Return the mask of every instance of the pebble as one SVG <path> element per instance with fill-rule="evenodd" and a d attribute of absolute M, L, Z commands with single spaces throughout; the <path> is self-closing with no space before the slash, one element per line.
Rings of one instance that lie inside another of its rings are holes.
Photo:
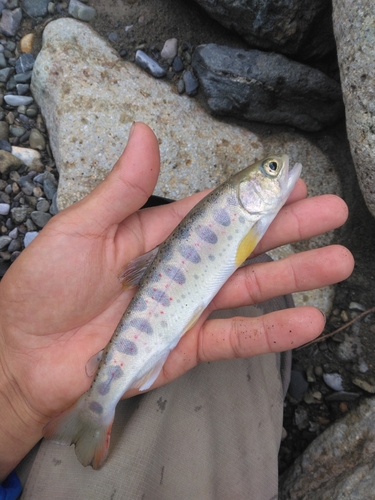
<path fill-rule="evenodd" d="M 33 211 L 31 214 L 31 218 L 37 227 L 42 228 L 44 227 L 51 218 L 51 215 L 48 213 L 40 211 Z"/>
<path fill-rule="evenodd" d="M 26 232 L 24 239 L 24 244 L 25 248 L 34 240 L 39 233 L 36 231 L 29 231 L 31 232 Z"/>
<path fill-rule="evenodd" d="M 47 14 L 47 10 L 49 3 L 50 0 L 23 0 L 22 3 L 23 8 L 27 14 L 31 17 L 42 17 L 46 15 Z"/>
<path fill-rule="evenodd" d="M 20 56 L 17 60 L 15 68 L 17 73 L 24 73 L 28 72 L 32 70 L 35 62 L 35 59 L 33 55 L 29 53 L 25 53 Z"/>
<path fill-rule="evenodd" d="M 336 391 L 342 391 L 344 390 L 343 385 L 343 381 L 341 375 L 337 373 L 324 373 L 323 375 L 323 379 L 327 386 Z"/>
<path fill-rule="evenodd" d="M 20 41 L 20 48 L 23 53 L 29 53 L 32 51 L 34 42 L 35 36 L 33 33 L 29 33 L 29 34 L 24 35 Z"/>
<path fill-rule="evenodd" d="M 7 203 L 0 203 L 0 215 L 8 215 L 8 214 L 10 210 L 10 205 Z"/>
<path fill-rule="evenodd" d="M 10 238 L 14 239 L 18 237 L 18 229 L 16 226 L 14 229 L 9 232 L 9 237 L 12 237 Z"/>
<path fill-rule="evenodd" d="M 96 10 L 92 7 L 86 5 L 78 0 L 70 0 L 69 7 L 69 12 L 73 17 L 82 21 L 89 22 L 95 18 L 96 14 Z"/>
<path fill-rule="evenodd" d="M 48 212 L 50 207 L 50 204 L 46 199 L 42 198 L 39 200 L 38 201 L 36 207 L 37 211 L 42 212 Z"/>
<path fill-rule="evenodd" d="M 325 397 L 325 401 L 331 402 L 338 401 L 354 401 L 359 398 L 359 394 L 354 392 L 344 391 L 339 391 L 328 395 Z"/>
<path fill-rule="evenodd" d="M 303 397 L 309 386 L 304 374 L 298 370 L 292 370 L 291 375 L 291 379 L 288 391 L 290 396 L 297 401 L 300 401 Z"/>
<path fill-rule="evenodd" d="M 192 71 L 189 70 L 184 73 L 183 78 L 185 86 L 185 90 L 188 96 L 194 96 L 197 94 L 199 85 L 198 81 L 192 72 Z"/>
<path fill-rule="evenodd" d="M 373 394 L 375 394 L 375 380 L 371 381 L 371 379 L 366 380 L 362 378 L 357 376 L 352 379 L 352 383 L 366 392 Z"/>
<path fill-rule="evenodd" d="M 352 301 L 349 305 L 349 309 L 354 310 L 358 310 L 364 312 L 366 309 L 366 307 L 361 304 L 357 302 Z"/>
<path fill-rule="evenodd" d="M 52 200 L 54 196 L 57 191 L 57 187 L 56 182 L 54 182 L 49 179 L 45 179 L 43 185 L 44 191 L 47 198 L 47 199 Z"/>
<path fill-rule="evenodd" d="M 0 250 L 2 250 L 6 248 L 12 240 L 9 236 L 0 236 Z"/>
<path fill-rule="evenodd" d="M 3 10 L 0 22 L 0 33 L 6 36 L 11 37 L 15 36 L 16 34 L 22 19 L 22 14 L 21 7 L 13 10 L 9 10 L 7 9 Z"/>
<path fill-rule="evenodd" d="M 135 58 L 135 63 L 140 67 L 149 73 L 156 78 L 163 78 L 166 74 L 166 70 L 163 68 L 154 60 L 141 50 L 137 50 Z"/>
<path fill-rule="evenodd" d="M 26 105 L 26 106 L 32 103 L 34 99 L 30 96 L 23 96 L 8 94 L 10 95 L 5 95 L 4 98 L 5 102 L 10 105 L 16 107 L 22 105 Z"/>
<path fill-rule="evenodd" d="M 45 150 L 46 146 L 45 138 L 39 130 L 35 128 L 31 130 L 31 133 L 29 139 L 30 146 L 32 149 L 39 150 Z"/>
<path fill-rule="evenodd" d="M 177 55 L 178 47 L 178 41 L 176 38 L 167 39 L 160 54 L 162 58 L 167 59 L 172 59 Z"/>
<path fill-rule="evenodd" d="M 184 67 L 184 65 L 182 59 L 178 56 L 176 56 L 173 61 L 172 67 L 173 69 L 173 71 L 178 72 L 176 73 L 183 71 Z"/>
<path fill-rule="evenodd" d="M 11 216 L 14 223 L 19 224 L 20 224 L 26 221 L 27 217 L 31 211 L 31 209 L 27 207 L 16 207 L 11 209 Z"/>

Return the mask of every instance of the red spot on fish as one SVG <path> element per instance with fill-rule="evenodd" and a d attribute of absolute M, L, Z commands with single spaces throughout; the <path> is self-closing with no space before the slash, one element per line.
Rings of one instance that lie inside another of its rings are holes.
<path fill-rule="evenodd" d="M 164 311 L 160 311 L 160 314 L 164 314 Z"/>
<path fill-rule="evenodd" d="M 171 297 L 168 299 L 171 301 L 174 299 Z"/>

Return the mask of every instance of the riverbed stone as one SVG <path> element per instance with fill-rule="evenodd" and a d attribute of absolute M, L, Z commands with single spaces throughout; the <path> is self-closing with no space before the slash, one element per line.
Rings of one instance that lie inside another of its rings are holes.
<path fill-rule="evenodd" d="M 306 131 L 318 131 L 335 122 L 345 115 L 340 84 L 320 71 L 306 65 L 291 60 L 280 54 L 263 52 L 258 50 L 246 50 L 213 44 L 198 46 L 194 53 L 193 67 L 198 77 L 209 108 L 213 113 L 258 122 L 293 126 Z"/>
<path fill-rule="evenodd" d="M 202 7 L 215 19 L 228 29 L 236 31 L 253 47 L 295 56 L 304 60 L 314 58 L 319 59 L 325 55 L 334 52 L 335 48 L 331 15 L 331 3 L 324 0 L 261 0 L 215 0 L 195 0 Z"/>
<path fill-rule="evenodd" d="M 341 79 L 345 108 L 347 133 L 360 187 L 369 210 L 375 217 L 375 102 L 374 98 L 375 76 L 375 14 L 373 0 L 359 0 L 355 2 L 348 0 L 333 0 L 333 17 Z"/>
<path fill-rule="evenodd" d="M 375 398 L 372 397 L 364 400 L 357 409 L 351 411 L 347 416 L 330 427 L 314 440 L 288 471 L 280 478 L 279 500 L 341 500 L 345 499 L 358 500 L 373 498 L 375 487 L 375 429 L 373 424 L 375 417 Z"/>

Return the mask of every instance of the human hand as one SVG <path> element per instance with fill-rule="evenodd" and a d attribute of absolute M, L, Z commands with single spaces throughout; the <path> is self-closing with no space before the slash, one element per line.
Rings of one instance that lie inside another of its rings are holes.
<path fill-rule="evenodd" d="M 90 195 L 54 217 L 11 267 L 0 284 L 0 397 L 4 394 L 3 386 L 12 396 L 11 408 L 2 407 L 3 422 L 17 427 L 10 431 L 19 444 L 9 452 L 19 458 L 40 438 L 42 427 L 52 416 L 71 405 L 90 386 L 92 379 L 85 374 L 85 366 L 89 358 L 106 345 L 134 292 L 129 290 L 123 291 L 118 276 L 127 262 L 159 245 L 203 195 L 199 194 L 169 205 L 138 211 L 152 193 L 159 171 L 159 154 L 157 139 L 146 125 L 137 123 L 134 127 L 126 149 L 110 174 Z M 353 260 L 349 251 L 341 246 L 332 246 L 291 256 L 281 261 L 253 265 L 238 270 L 221 290 L 196 324 L 182 339 L 170 355 L 153 387 L 159 386 L 181 375 L 199 362 L 249 356 L 296 347 L 316 337 L 323 330 L 324 320 L 321 312 L 311 306 L 275 312 L 261 317 L 206 320 L 214 309 L 226 309 L 263 301 L 275 296 L 319 287 L 345 279 L 352 272 Z M 260 253 L 289 242 L 307 238 L 337 227 L 345 222 L 347 215 L 346 205 L 340 198 L 329 195 L 306 199 L 306 187 L 300 180 L 286 205 L 280 212 L 254 253 Z M 258 336 L 241 335 L 241 331 L 258 331 Z M 25 422 L 29 431 L 28 438 L 20 443 L 19 435 L 26 436 Z M 125 396 L 135 395 L 134 389 Z"/>

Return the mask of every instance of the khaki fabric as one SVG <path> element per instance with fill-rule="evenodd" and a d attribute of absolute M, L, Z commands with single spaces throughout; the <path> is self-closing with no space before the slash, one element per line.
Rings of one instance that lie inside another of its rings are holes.
<path fill-rule="evenodd" d="M 113 428 L 108 460 L 100 471 L 94 471 L 89 467 L 83 468 L 76 458 L 73 447 L 63 447 L 44 440 L 18 470 L 24 485 L 22 500 L 105 500 L 239 500 L 243 499 L 268 500 L 277 498 L 278 482 L 277 458 L 281 436 L 284 395 L 289 382 L 290 353 L 271 354 L 249 358 L 201 364 L 174 382 L 150 392 L 119 403 Z M 219 316 L 249 315 L 254 316 L 273 310 L 292 306 L 291 297 L 281 298 L 253 307 L 221 312 Z"/>

